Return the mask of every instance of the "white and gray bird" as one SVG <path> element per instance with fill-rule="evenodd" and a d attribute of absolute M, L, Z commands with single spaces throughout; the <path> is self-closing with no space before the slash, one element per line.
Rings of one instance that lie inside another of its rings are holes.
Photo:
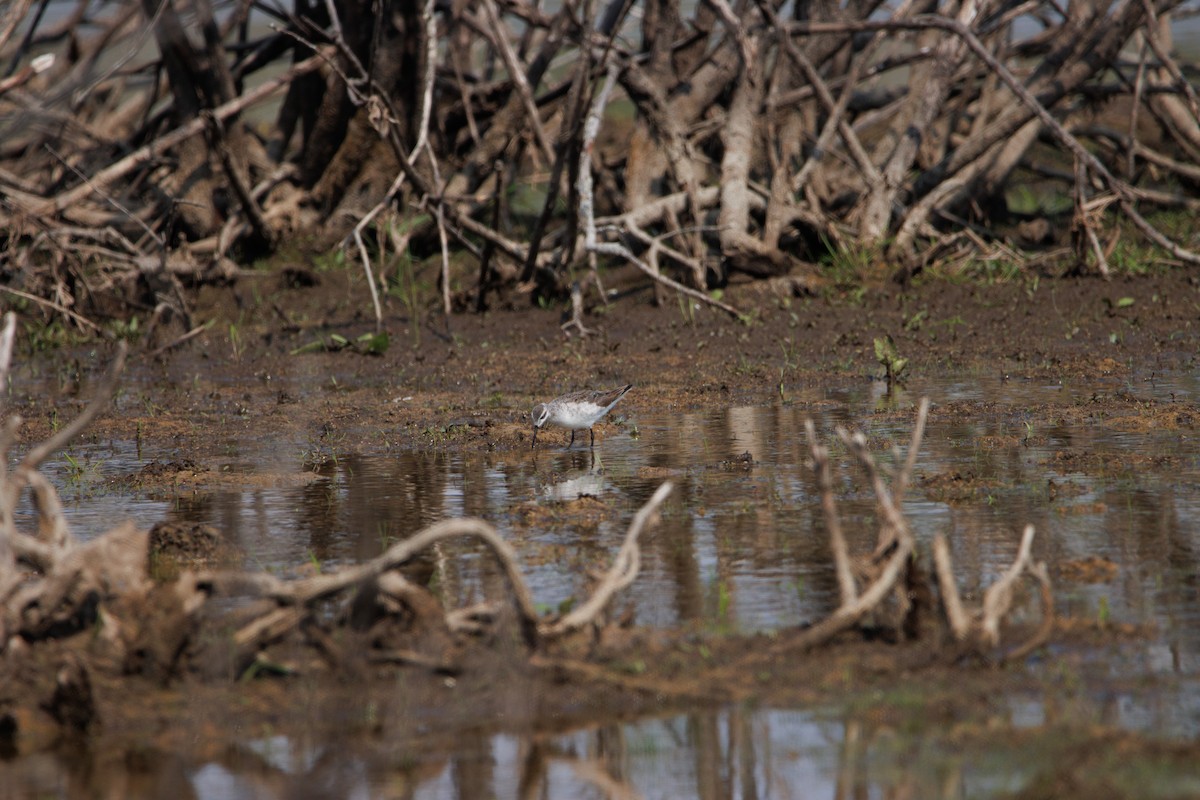
<path fill-rule="evenodd" d="M 536 448 L 537 432 L 547 424 L 557 425 L 571 430 L 571 440 L 569 446 L 573 445 L 576 430 L 588 429 L 591 435 L 591 446 L 594 447 L 594 431 L 592 426 L 607 414 L 616 404 L 633 386 L 629 385 L 609 390 L 584 390 L 565 394 L 546 403 L 539 403 L 533 408 L 531 416 L 534 428 L 532 448 Z"/>

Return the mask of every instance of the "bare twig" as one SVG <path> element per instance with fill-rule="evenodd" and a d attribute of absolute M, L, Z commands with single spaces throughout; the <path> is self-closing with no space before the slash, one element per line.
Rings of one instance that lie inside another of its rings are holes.
<path fill-rule="evenodd" d="M 1015 584 L 1019 577 L 1029 568 L 1034 531 L 1033 525 L 1027 525 L 1024 530 L 1016 558 L 1007 570 L 987 589 L 984 595 L 980 628 L 984 643 L 993 647 L 997 645 L 1000 637 L 999 628 L 1001 621 L 1011 606 Z"/>
<path fill-rule="evenodd" d="M 943 535 L 939 533 L 933 537 L 932 550 L 942 603 L 952 634 L 957 641 L 964 641 L 969 636 L 971 628 L 971 619 L 964 609 L 954 574 L 948 543 Z"/>
<path fill-rule="evenodd" d="M 840 595 L 840 605 L 845 606 L 855 603 L 857 596 L 857 591 L 850 563 L 848 548 L 842 529 L 833 489 L 828 447 L 818 444 L 813 420 L 805 419 L 805 428 L 813 461 L 813 470 L 816 476 L 821 497 L 822 509 L 830 539 L 830 547 L 833 557 Z"/>
<path fill-rule="evenodd" d="M 6 286 L 0 286 L 0 291 L 7 293 L 49 308 L 69 318 L 81 326 L 90 329 L 96 334 L 103 335 L 104 330 L 91 321 L 68 308 L 52 301 L 23 291 Z"/>
<path fill-rule="evenodd" d="M 494 41 L 504 62 L 514 86 L 520 97 L 525 109 L 527 117 L 543 156 L 549 164 L 555 161 L 555 152 L 543 125 L 534 99 L 532 90 L 526 77 L 524 65 L 520 64 L 507 36 L 507 27 L 503 25 L 495 5 L 495 0 L 484 0 L 482 6 L 491 28 L 495 32 Z"/>

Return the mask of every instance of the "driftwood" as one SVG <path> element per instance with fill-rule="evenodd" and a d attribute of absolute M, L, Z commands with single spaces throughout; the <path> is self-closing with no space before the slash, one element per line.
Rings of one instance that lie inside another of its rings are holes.
<path fill-rule="evenodd" d="M 896 636 L 904 637 L 904 628 L 919 629 L 908 616 L 919 612 L 908 599 L 914 583 L 925 583 L 923 575 L 913 575 L 915 542 L 901 511 L 902 496 L 911 479 L 930 407 L 928 399 L 921 400 L 907 454 L 888 485 L 869 451 L 864 435 L 838 428 L 836 434 L 863 469 L 878 503 L 880 528 L 874 553 L 856 564 L 850 556 L 841 525 L 834 494 L 828 448 L 818 443 L 811 419 L 805 424 L 839 589 L 839 606 L 833 613 L 776 646 L 779 651 L 813 647 L 854 626 L 870 614 L 882 614 L 884 601 L 891 595 L 896 607 L 890 615 L 896 622 Z M 1033 526 L 1026 526 L 1015 562 L 986 592 L 980 610 L 966 612 L 955 582 L 949 547 L 943 535 L 934 536 L 932 552 L 942 610 L 953 637 L 971 653 L 990 656 L 1000 644 L 1002 622 L 1010 610 L 1017 581 L 1026 574 L 1038 581 L 1042 606 L 1042 624 L 1026 642 L 999 656 L 1000 660 L 1019 659 L 1047 641 L 1053 624 L 1053 599 L 1046 565 L 1032 562 Z"/>
<path fill-rule="evenodd" d="M 0 637 L 0 650 L 80 633 L 102 619 L 101 633 L 106 654 L 118 663 L 153 668 L 164 678 L 182 667 L 177 663 L 204 624 L 224 629 L 235 620 L 225 660 L 245 668 L 261 662 L 261 654 L 275 643 L 297 634 L 328 655 L 337 650 L 315 623 L 330 603 L 343 603 L 343 622 L 360 630 L 384 618 L 409 617 L 410 627 L 441 632 L 443 636 L 488 634 L 505 618 L 497 604 L 447 611 L 427 590 L 406 580 L 396 569 L 448 538 L 470 537 L 488 548 L 504 575 L 520 632 L 531 652 L 598 622 L 615 597 L 636 578 L 640 564 L 639 540 L 673 487 L 664 482 L 635 516 L 610 569 L 587 599 L 566 616 L 543 618 L 535 608 L 515 551 L 491 525 L 480 519 L 446 519 L 414 534 L 370 561 L 338 571 L 288 581 L 266 573 L 238 571 L 185 571 L 165 585 L 151 578 L 149 535 L 127 523 L 82 544 L 69 532 L 56 491 L 38 469 L 46 459 L 81 433 L 109 402 L 124 365 L 124 344 L 86 409 L 46 441 L 31 447 L 12 470 L 6 467 L 21 419 L 9 415 L 0 434 Z M 372 653 L 373 660 L 451 669 L 449 663 L 407 647 L 394 646 Z M 0 384 L 7 384 L 17 318 L 9 313 L 0 332 Z M 17 530 L 14 512 L 23 490 L 31 491 L 37 516 L 36 531 Z M 236 612 L 213 611 L 216 599 L 235 597 L 243 602 Z"/>
<path fill-rule="evenodd" d="M 376 284 L 398 257 L 440 256 L 440 307 L 484 306 L 487 292 L 567 293 L 580 270 L 631 263 L 659 288 L 735 313 L 708 293 L 735 273 L 767 278 L 857 253 L 875 253 L 879 274 L 1002 254 L 1021 261 L 1019 223 L 1038 222 L 1048 233 L 1037 246 L 1073 244 L 1076 269 L 1107 275 L 1121 217 L 1176 262 L 1200 264 L 1200 255 L 1160 230 L 1147 210 L 1197 207 L 1200 101 L 1173 53 L 1170 20 L 1179 0 L 1068 5 L 1039 0 L 1016 7 L 994 0 L 885 7 L 876 0 L 854 0 L 839 8 L 769 2 L 653 3 L 634 21 L 625 2 L 600 3 L 590 19 L 573 3 L 551 12 L 528 0 L 472 4 L 332 2 L 299 5 L 266 28 L 240 10 L 218 21 L 209 3 L 151 2 L 81 0 L 70 20 L 51 20 L 32 2 L 9 3 L 0 21 L 0 196 L 1 252 L 19 280 L 3 288 L 41 299 L 45 311 L 76 324 L 101 311 L 95 294 L 115 294 L 136 314 L 148 279 L 171 263 L 169 287 L 151 290 L 185 315 L 178 283 L 236 279 L 236 266 L 305 234 L 316 249 L 355 243 L 381 328 L 387 312 Z M 1006 207 L 1005 194 L 1031 174 L 1075 201 L 1074 214 L 1040 215 Z M 404 237 L 405 255 L 385 247 L 394 218 L 425 215 Z M 545 195 L 538 209 L 514 213 L 507 190 L 520 185 Z M 273 124 L 251 123 L 248 113 L 277 93 L 285 93 Z M 452 274 L 451 241 L 479 258 L 480 269 Z M 600 117 L 621 94 L 634 114 L 629 121 Z M 149 36 L 162 56 L 144 61 Z"/>

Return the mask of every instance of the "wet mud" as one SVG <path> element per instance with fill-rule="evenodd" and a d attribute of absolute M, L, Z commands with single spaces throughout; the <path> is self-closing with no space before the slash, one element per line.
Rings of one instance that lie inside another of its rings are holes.
<path fill-rule="evenodd" d="M 531 452 L 530 407 L 566 391 L 634 383 L 635 388 L 596 429 L 598 447 L 611 435 L 640 440 L 639 420 L 734 406 L 770 406 L 857 423 L 835 399 L 846 387 L 874 398 L 869 425 L 901 431 L 912 424 L 917 397 L 932 395 L 931 422 L 956 431 L 979 453 L 1028 454 L 1053 477 L 1034 489 L 1056 515 L 1091 514 L 1106 502 L 1083 487 L 1090 476 L 1151 475 L 1164 482 L 1195 467 L 1194 450 L 1176 445 L 1196 438 L 1200 407 L 1191 391 L 1162 388 L 1193 374 L 1200 349 L 1200 285 L 1181 270 L 1125 280 L 1033 278 L 993 284 L 939 280 L 847 292 L 765 282 L 730 287 L 722 298 L 750 314 L 740 321 L 694 304 L 654 306 L 652 294 L 629 275 L 610 276 L 611 302 L 589 301 L 588 338 L 563 334 L 561 310 L 508 305 L 446 321 L 430 308 L 414 319 L 394 297 L 384 309 L 391 344 L 382 355 L 313 351 L 305 346 L 335 333 L 352 340 L 375 329 L 368 297 L 356 272 L 322 272 L 313 286 L 254 278 L 200 292 L 195 315 L 217 320 L 205 333 L 153 357 L 148 355 L 183 331 L 164 329 L 134 347 L 131 369 L 113 406 L 84 436 L 91 442 L 121 440 L 161 455 L 105 483 L 114 493 L 186 503 L 198 493 L 258 486 L 304 486 L 348 458 L 398 453 L 504 453 L 515 459 L 563 452 L 570 434 L 546 429 Z M 886 739 L 914 726 L 937 731 L 941 746 L 966 753 L 1037 750 L 1056 740 L 1063 756 L 1012 791 L 1011 797 L 1131 796 L 1127 776 L 1095 753 L 1109 751 L 1174 777 L 1200 756 L 1194 741 L 1163 740 L 1068 711 L 1072 704 L 1126 681 L 1111 663 L 1155 634 L 1151 626 L 1059 610 L 1051 641 L 1030 663 L 1005 666 L 961 651 L 943 636 L 898 642 L 855 630 L 816 650 L 790 650 L 786 642 L 804 628 L 759 633 L 687 622 L 665 628 L 640 624 L 636 608 L 626 605 L 593 632 L 529 657 L 511 624 L 485 642 L 426 641 L 425 656 L 372 661 L 366 639 L 331 642 L 319 670 L 270 669 L 313 657 L 280 645 L 251 673 L 179 672 L 105 664 L 84 634 L 8 652 L 2 664 L 0 745 L 13 765 L 40 753 L 86 753 L 91 764 L 126 759 L 110 780 L 128 780 L 130 754 L 141 754 L 148 783 L 179 780 L 171 765 L 261 759 L 244 751 L 245 730 L 341 742 L 383 780 L 415 787 L 469 741 L 500 733 L 542 736 L 685 712 L 736 707 L 829 708 Z M 25 418 L 24 441 L 39 441 L 81 409 L 108 350 L 96 345 L 67 351 L 19 353 L 12 400 Z M 950 508 L 978 508 L 1023 488 L 990 470 L 919 470 L 910 493 Z M 164 581 L 189 568 L 232 562 L 217 529 L 170 523 L 154 528 L 150 544 Z M 512 509 L 516 527 L 596 529 L 615 513 L 602 496 L 586 492 L 564 501 L 527 498 Z M 1065 554 L 1049 567 L 1058 586 L 1103 586 L 1122 577 L 1111 557 Z M 761 455 L 747 451 L 689 465 L 642 465 L 634 477 L 648 482 L 710 469 L 714 476 L 751 471 Z M 885 387 L 873 342 L 887 334 L 908 363 L 903 384 Z M 1013 696 L 1035 697 L 1050 710 L 1041 725 L 1022 728 L 1004 722 Z M 279 468 L 238 471 L 232 444 L 280 453 Z M 1138 674 L 1139 692 L 1171 692 L 1196 673 Z M 1063 429 L 1101 431 L 1129 445 L 1110 449 L 1060 434 Z M 91 664 L 86 688 L 63 676 L 63 664 Z M 1004 388 L 957 398 L 955 381 Z M 882 452 L 902 442 L 880 433 L 870 448 Z M 541 559 L 569 562 L 571 553 L 543 547 Z M 1176 780 L 1157 796 L 1187 796 Z M 172 659 L 169 640 L 149 658 Z M 902 777 L 876 783 L 903 787 Z"/>

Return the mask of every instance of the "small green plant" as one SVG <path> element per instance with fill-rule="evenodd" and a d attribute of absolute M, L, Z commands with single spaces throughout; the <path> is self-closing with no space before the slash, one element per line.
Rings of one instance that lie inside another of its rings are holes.
<path fill-rule="evenodd" d="M 691 300 L 685 295 L 681 293 L 676 293 L 677 300 L 681 316 L 686 323 L 691 326 L 695 326 L 695 306 Z"/>
<path fill-rule="evenodd" d="M 64 458 L 67 463 L 67 477 L 69 482 L 76 483 L 81 482 L 86 471 L 86 467 L 69 453 L 64 453 Z"/>
<path fill-rule="evenodd" d="M 1097 621 L 1101 627 L 1107 627 L 1110 621 L 1111 612 L 1108 599 L 1106 595 L 1101 595 L 1098 602 Z"/>
<path fill-rule="evenodd" d="M 895 385 L 902 382 L 902 376 L 908 365 L 908 358 L 901 357 L 891 336 L 885 334 L 885 336 L 874 338 L 874 350 L 877 361 L 884 367 L 887 385 L 889 390 Z"/>
<path fill-rule="evenodd" d="M 830 241 L 824 240 L 825 250 L 819 261 L 837 289 L 845 291 L 852 290 L 849 296 L 853 302 L 860 302 L 865 291 L 864 283 L 879 271 L 884 262 L 882 255 L 887 243 L 845 243 L 837 245 Z"/>
<path fill-rule="evenodd" d="M 314 266 L 318 272 L 326 272 L 339 271 L 345 269 L 347 262 L 346 254 L 343 249 L 339 248 L 338 249 L 316 256 L 313 261 Z"/>
<path fill-rule="evenodd" d="M 233 356 L 235 361 L 240 361 L 242 350 L 242 343 L 240 331 L 236 323 L 230 323 L 229 328 L 229 338 Z"/>
<path fill-rule="evenodd" d="M 903 326 L 906 331 L 914 332 L 919 331 L 922 325 L 928 316 L 928 309 L 922 309 L 906 319 Z"/>
<path fill-rule="evenodd" d="M 753 376 L 759 373 L 759 366 L 748 358 L 746 354 L 739 354 L 739 360 L 738 365 L 734 367 L 734 372 L 740 375 Z"/>
<path fill-rule="evenodd" d="M 389 281 L 388 292 L 391 296 L 397 297 L 405 309 L 410 321 L 409 327 L 412 332 L 414 346 L 419 345 L 420 329 L 427 295 L 430 289 L 428 283 L 418 278 L 417 265 L 410 252 L 406 251 L 396 255 L 395 260 L 396 271 Z"/>
<path fill-rule="evenodd" d="M 297 355 L 316 352 L 338 352 L 344 350 L 351 350 L 363 355 L 381 355 L 385 353 L 390 345 L 390 338 L 387 331 L 376 333 L 365 333 L 353 340 L 340 334 L 331 334 L 326 338 L 319 338 L 309 343 L 296 348 L 290 351 L 290 355 Z"/>
<path fill-rule="evenodd" d="M 28 323 L 23 325 L 24 336 L 20 338 L 27 343 L 31 355 L 72 345 L 83 341 L 84 337 L 65 328 L 61 322 L 57 319 L 46 324 Z"/>
<path fill-rule="evenodd" d="M 116 338 L 131 341 L 136 340 L 141 334 L 138 317 L 135 315 L 127 320 L 112 320 L 109 324 L 109 329 Z"/>
<path fill-rule="evenodd" d="M 794 371 L 798 369 L 800 365 L 800 356 L 799 349 L 794 339 L 789 340 L 783 340 L 780 342 L 783 358 L 783 364 L 781 368 L 781 374 L 786 371 Z"/>
<path fill-rule="evenodd" d="M 717 585 L 717 618 L 723 621 L 727 619 L 732 597 L 728 586 L 725 581 L 719 581 Z"/>

